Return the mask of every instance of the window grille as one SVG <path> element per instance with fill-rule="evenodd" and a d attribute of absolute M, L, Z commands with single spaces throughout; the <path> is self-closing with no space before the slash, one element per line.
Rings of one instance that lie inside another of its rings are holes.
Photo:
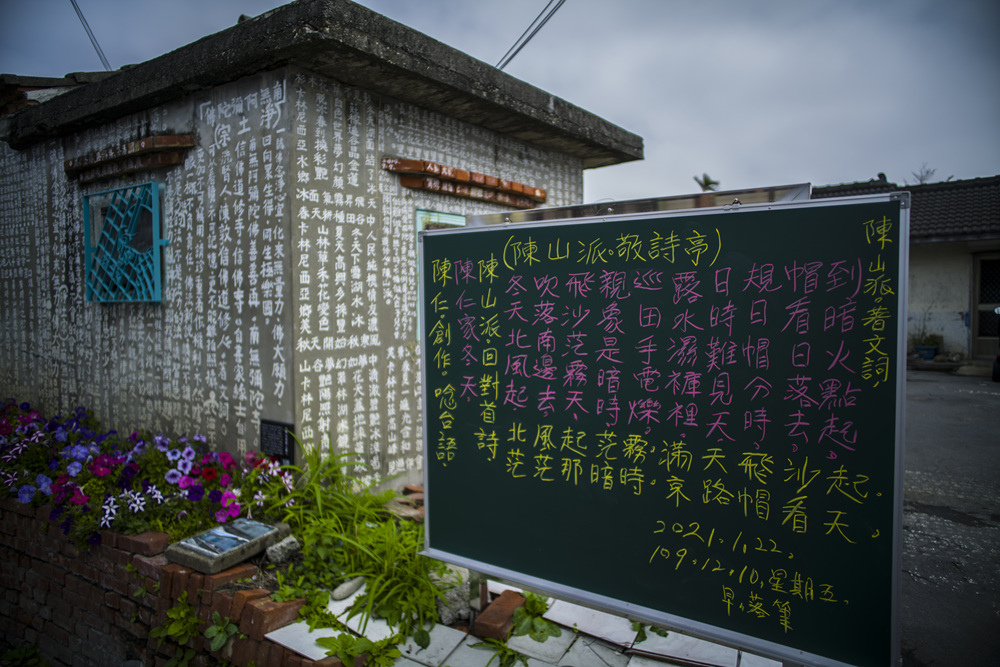
<path fill-rule="evenodd" d="M 105 303 L 126 302 L 161 302 L 161 248 L 170 242 L 160 238 L 159 196 L 157 183 L 149 182 L 83 196 L 86 300 Z"/>

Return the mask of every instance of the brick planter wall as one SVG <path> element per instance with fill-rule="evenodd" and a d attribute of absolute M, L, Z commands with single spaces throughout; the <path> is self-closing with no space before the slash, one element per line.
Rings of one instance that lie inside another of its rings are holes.
<path fill-rule="evenodd" d="M 191 664 L 203 667 L 224 659 L 237 667 L 248 667 L 252 661 L 256 667 L 334 667 L 342 665 L 336 657 L 314 662 L 264 638 L 265 634 L 296 620 L 302 600 L 280 603 L 272 601 L 267 590 L 224 592 L 217 589 L 257 574 L 257 567 L 245 563 L 214 575 L 205 575 L 167 561 L 162 554 L 170 540 L 162 532 L 128 536 L 104 531 L 101 545 L 85 550 L 77 548 L 48 517 L 51 507 L 33 508 L 10 499 L 0 499 L 0 620 L 6 641 L 13 645 L 36 644 L 42 654 L 55 665 L 79 667 L 115 667 L 127 660 L 137 660 L 148 667 L 163 665 L 173 653 L 173 643 L 150 638 L 150 629 L 163 623 L 169 610 L 185 590 L 196 614 L 209 624 L 213 610 L 230 618 L 244 636 L 236 635 L 221 650 L 209 654 L 207 640 L 200 636 L 189 644 L 199 652 Z"/>

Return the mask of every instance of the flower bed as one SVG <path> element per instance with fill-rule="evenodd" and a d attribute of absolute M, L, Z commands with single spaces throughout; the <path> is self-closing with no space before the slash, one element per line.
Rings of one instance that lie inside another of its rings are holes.
<path fill-rule="evenodd" d="M 211 664 L 211 655 L 235 665 L 308 664 L 313 663 L 264 639 L 264 634 L 301 616 L 317 627 L 343 633 L 343 624 L 327 612 L 329 591 L 347 579 L 364 576 L 369 585 L 352 613 L 386 618 L 397 634 L 378 642 L 344 644 L 348 636 L 319 638 L 351 658 L 362 645 L 372 664 L 386 664 L 406 636 L 425 647 L 429 629 L 438 619 L 436 604 L 443 591 L 430 575 L 443 573 L 444 565 L 418 556 L 423 540 L 423 524 L 399 520 L 387 505 L 395 495 L 391 490 L 375 495 L 347 472 L 356 464 L 315 447 L 304 447 L 305 465 L 286 469 L 252 452 L 238 461 L 228 454 L 208 451 L 204 437 L 178 438 L 135 432 L 127 436 L 101 430 L 82 407 L 68 417 L 44 418 L 26 404 L 0 403 L 0 538 L 0 615 L 13 620 L 8 636 L 16 643 L 38 643 L 46 657 L 67 664 L 104 665 L 135 657 L 145 664 Z M 204 575 L 168 562 L 162 551 L 172 542 L 240 516 L 289 523 L 305 545 L 298 561 L 270 571 L 277 589 L 220 590 L 221 586 L 257 573 L 257 568 L 245 564 L 215 575 Z M 316 664 L 339 665 L 339 659 L 329 658 Z"/>
<path fill-rule="evenodd" d="M 124 438 L 115 431 L 100 432 L 96 423 L 82 407 L 67 417 L 58 416 L 47 420 L 27 404 L 18 405 L 11 401 L 0 405 L 0 487 L 23 504 L 52 506 L 49 518 L 80 545 L 98 546 L 102 529 L 131 534 L 152 530 L 169 533 L 174 541 L 242 515 L 249 517 L 267 496 L 291 488 L 290 475 L 278 469 L 278 465 L 251 452 L 239 463 L 227 452 L 209 452 L 204 436 L 171 438 L 135 432 Z"/>

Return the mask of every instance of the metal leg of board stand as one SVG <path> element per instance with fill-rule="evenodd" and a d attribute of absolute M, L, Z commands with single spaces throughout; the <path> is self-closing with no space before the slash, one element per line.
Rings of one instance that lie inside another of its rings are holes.
<path fill-rule="evenodd" d="M 470 595 L 474 595 L 478 586 L 478 596 L 479 606 L 476 613 L 482 612 L 486 607 L 489 601 L 488 596 L 488 582 L 486 577 L 480 572 L 469 570 L 469 589 Z"/>

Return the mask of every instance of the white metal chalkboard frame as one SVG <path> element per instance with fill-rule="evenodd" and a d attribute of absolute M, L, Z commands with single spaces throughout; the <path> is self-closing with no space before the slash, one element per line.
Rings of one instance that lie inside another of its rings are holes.
<path fill-rule="evenodd" d="M 422 392 L 424 481 L 426 496 L 425 543 L 422 555 L 472 570 L 494 579 L 639 622 L 663 627 L 736 649 L 783 661 L 786 666 L 813 665 L 820 667 L 851 667 L 848 663 L 771 641 L 552 581 L 437 549 L 431 544 L 433 521 L 433 490 L 429 484 L 430 444 L 426 426 L 428 422 L 428 396 L 427 365 L 425 360 L 421 374 Z M 828 207 L 899 201 L 900 206 L 898 264 L 899 269 L 897 317 L 895 392 L 896 400 L 893 487 L 893 511 L 890 654 L 894 663 L 898 661 L 900 642 L 899 602 L 902 555 L 902 525 L 904 466 L 906 325 L 907 321 L 910 196 L 908 192 L 813 200 L 725 206 L 713 208 L 690 209 L 521 223 L 504 223 L 504 227 L 512 229 L 688 216 L 738 215 L 742 212 Z M 468 228 L 420 231 L 418 246 L 418 266 L 424 267 L 424 236 L 442 234 L 473 234 L 497 229 L 498 225 L 487 225 Z M 426 308 L 420 308 L 420 327 L 422 359 L 427 360 L 426 335 Z M 425 277 L 421 270 L 418 295 L 421 304 L 425 303 L 426 290 Z"/>

